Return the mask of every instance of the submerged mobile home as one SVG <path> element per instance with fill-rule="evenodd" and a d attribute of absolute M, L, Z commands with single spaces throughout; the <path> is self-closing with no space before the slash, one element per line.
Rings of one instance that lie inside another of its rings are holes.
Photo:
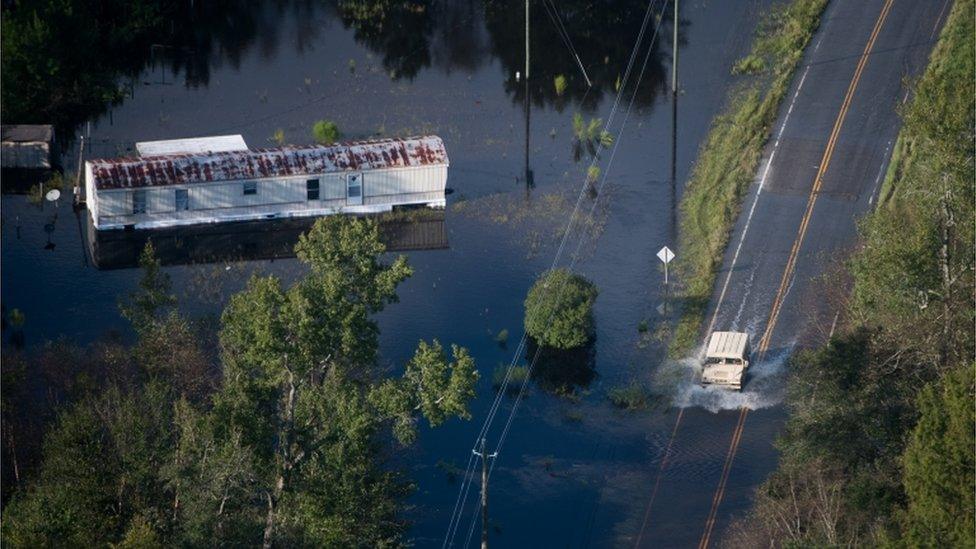
<path fill-rule="evenodd" d="M 147 143 L 137 149 L 149 155 L 112 159 L 96 159 L 85 162 L 86 200 L 95 229 L 136 229 L 263 219 L 327 215 L 341 213 L 361 214 L 389 211 L 395 207 L 417 205 L 443 208 L 449 161 L 443 141 L 434 136 L 341 143 L 329 146 L 304 146 L 249 150 L 237 136 Z"/>

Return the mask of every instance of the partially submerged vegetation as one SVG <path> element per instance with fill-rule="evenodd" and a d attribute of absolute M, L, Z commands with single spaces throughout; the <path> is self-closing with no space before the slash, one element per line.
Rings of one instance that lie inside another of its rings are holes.
<path fill-rule="evenodd" d="M 596 287 L 584 278 L 564 268 L 544 272 L 531 288 L 525 301 L 525 332 L 541 345 L 557 349 L 568 349 L 582 347 L 592 339 L 595 331 L 592 308 L 598 293 Z"/>
<path fill-rule="evenodd" d="M 578 161 L 583 157 L 584 151 L 592 158 L 597 158 L 599 149 L 609 147 L 613 142 L 613 135 L 603 128 L 603 122 L 602 118 L 592 118 L 587 122 L 579 112 L 575 112 L 573 118 L 572 124 L 573 130 L 573 149 L 574 159 Z"/>
<path fill-rule="evenodd" d="M 529 376 L 528 367 L 523 365 L 512 365 L 500 364 L 493 370 L 492 385 L 496 391 L 500 390 L 505 383 L 506 376 L 509 376 L 509 383 L 506 387 L 506 392 L 511 395 L 517 394 L 520 390 L 522 385 Z"/>
<path fill-rule="evenodd" d="M 976 484 L 976 419 L 973 408 L 976 386 L 973 289 L 974 285 L 976 218 L 974 103 L 976 69 L 973 0 L 957 0 L 911 103 L 903 113 L 904 123 L 899 139 L 904 154 L 890 165 L 887 199 L 861 223 L 861 245 L 849 263 L 854 285 L 845 311 L 849 325 L 821 349 L 800 354 L 791 363 L 787 402 L 791 415 L 778 445 L 782 455 L 778 468 L 758 490 L 753 513 L 735 528 L 729 545 L 826 546 L 973 547 L 976 506 L 973 489 Z"/>
<path fill-rule="evenodd" d="M 776 7 L 762 20 L 751 53 L 734 65 L 734 72 L 748 75 L 746 81 L 732 92 L 724 112 L 717 117 L 701 148 L 680 205 L 679 252 L 676 264 L 682 286 L 682 312 L 668 351 L 673 356 L 681 356 L 688 352 L 698 340 L 702 322 L 728 239 L 738 214 L 742 200 L 757 170 L 764 146 L 772 130 L 780 103 L 784 98 L 805 47 L 815 32 L 827 0 L 793 0 L 789 3 Z"/>
<path fill-rule="evenodd" d="M 382 263 L 384 250 L 375 221 L 334 215 L 318 220 L 295 248 L 309 272 L 288 288 L 276 276 L 253 277 L 224 309 L 219 334 L 220 357 L 212 357 L 174 305 L 168 279 L 149 245 L 142 258 L 145 275 L 139 289 L 121 307 L 138 335 L 135 346 L 109 342 L 84 352 L 44 354 L 45 364 L 18 353 L 4 357 L 3 428 L 5 457 L 27 457 L 21 448 L 46 431 L 40 463 L 17 462 L 14 496 L 3 511 L 2 540 L 13 547 L 66 546 L 386 546 L 402 544 L 401 500 L 412 490 L 409 481 L 385 459 L 392 443 L 412 444 L 422 420 L 434 427 L 453 417 L 466 418 L 478 375 L 466 349 L 422 340 L 399 376 L 389 376 L 377 363 L 379 329 L 372 317 L 397 299 L 396 287 L 412 273 L 403 256 Z M 36 393 L 28 372 L 57 372 L 61 398 L 43 425 L 26 407 Z"/>
<path fill-rule="evenodd" d="M 640 410 L 645 408 L 649 405 L 651 397 L 649 391 L 641 381 L 636 376 L 625 384 L 610 388 L 607 392 L 607 397 L 613 405 L 620 409 L 629 410 Z"/>
<path fill-rule="evenodd" d="M 334 121 L 322 119 L 315 122 L 312 128 L 312 135 L 315 142 L 321 145 L 329 145 L 333 144 L 341 138 L 341 133 L 337 125 Z"/>

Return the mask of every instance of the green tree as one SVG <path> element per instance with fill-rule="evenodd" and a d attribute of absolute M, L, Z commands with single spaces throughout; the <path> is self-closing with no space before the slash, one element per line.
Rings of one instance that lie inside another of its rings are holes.
<path fill-rule="evenodd" d="M 123 316 L 132 323 L 137 332 L 141 332 L 150 328 L 152 323 L 156 321 L 176 304 L 176 298 L 171 292 L 171 283 L 169 275 L 162 271 L 160 262 L 156 257 L 152 242 L 148 240 L 140 256 L 139 265 L 143 270 L 143 275 L 139 282 L 138 290 L 130 294 L 127 300 L 119 304 Z"/>
<path fill-rule="evenodd" d="M 44 460 L 37 477 L 29 489 L 16 495 L 5 510 L 2 533 L 4 542 L 16 547 L 61 546 L 104 546 L 120 539 L 137 510 L 160 520 L 167 515 L 171 501 L 157 475 L 158 467 L 167 461 L 173 441 L 169 434 L 170 416 L 169 393 L 164 385 L 152 383 L 134 393 L 126 393 L 114 388 L 97 398 L 85 399 L 61 414 L 55 427 L 44 440 Z"/>
<path fill-rule="evenodd" d="M 976 485 L 976 442 L 974 438 L 976 427 L 973 404 L 976 393 L 974 389 L 974 371 L 971 364 L 954 369 L 938 383 L 927 386 L 921 393 L 918 400 L 920 417 L 904 453 L 904 484 L 908 499 L 908 506 L 904 518 L 904 543 L 912 547 L 971 547 L 975 545 L 973 525 L 976 520 L 976 501 L 973 490 Z"/>
<path fill-rule="evenodd" d="M 311 269 L 307 276 L 286 290 L 275 277 L 253 278 L 243 292 L 233 297 L 222 318 L 221 342 L 224 367 L 224 386 L 215 398 L 218 429 L 241 434 L 245 445 L 253 449 L 256 480 L 248 501 L 262 500 L 263 545 L 305 543 L 316 545 L 381 545 L 399 540 L 401 526 L 396 518 L 396 500 L 408 490 L 397 474 L 382 470 L 375 458 L 382 453 L 377 443 L 389 423 L 403 442 L 413 441 L 413 423 L 422 415 L 434 426 L 452 415 L 467 417 L 466 403 L 472 395 L 476 376 L 468 352 L 454 348 L 454 362 L 448 362 L 439 344 L 422 344 L 400 380 L 383 380 L 375 365 L 378 329 L 371 316 L 396 300 L 396 286 L 412 273 L 402 256 L 387 264 L 379 260 L 384 250 L 375 221 L 342 216 L 321 218 L 296 246 L 297 256 Z"/>
<path fill-rule="evenodd" d="M 598 292 L 594 285 L 581 276 L 573 274 L 567 269 L 561 268 L 543 273 L 532 286 L 525 301 L 525 325 L 527 333 L 535 339 L 539 344 L 560 349 L 568 349 L 585 345 L 594 334 L 594 325 L 592 308 Z"/>
<path fill-rule="evenodd" d="M 452 416 L 470 419 L 467 404 L 474 395 L 474 387 L 478 379 L 478 374 L 474 367 L 474 361 L 465 348 L 452 345 L 453 361 L 449 361 L 440 343 L 435 339 L 431 345 L 421 340 L 414 356 L 407 364 L 403 376 L 398 379 L 388 379 L 369 395 L 379 409 L 394 420 L 394 433 L 402 443 L 408 444 L 414 441 L 416 434 L 415 426 L 416 420 L 415 413 L 419 410 L 433 428 Z"/>
<path fill-rule="evenodd" d="M 308 275 L 286 289 L 275 277 L 253 277 L 244 291 L 232 297 L 224 313 L 220 335 L 223 383 L 215 393 L 194 388 L 195 363 L 205 363 L 188 327 L 175 313 L 160 317 L 154 305 L 164 301 L 136 294 L 131 300 L 141 322 L 140 339 L 131 351 L 145 381 L 117 383 L 95 397 L 89 391 L 65 412 L 45 442 L 44 459 L 31 488 L 16 495 L 3 514 L 2 541 L 16 547 L 60 545 L 96 546 L 211 545 L 242 546 L 388 546 L 400 543 L 404 525 L 399 515 L 402 500 L 413 487 L 386 461 L 390 438 L 397 437 L 404 445 L 413 441 L 421 417 L 435 427 L 451 417 L 468 418 L 467 402 L 473 397 L 477 374 L 468 351 L 453 345 L 451 360 L 438 342 L 422 342 L 401 376 L 390 378 L 376 366 L 378 330 L 371 316 L 396 299 L 396 286 L 411 273 L 402 256 L 386 264 L 379 259 L 384 250 L 374 221 L 337 216 L 320 220 L 297 246 L 298 255 L 309 267 Z M 149 260 L 144 292 L 158 296 L 169 293 Z"/>

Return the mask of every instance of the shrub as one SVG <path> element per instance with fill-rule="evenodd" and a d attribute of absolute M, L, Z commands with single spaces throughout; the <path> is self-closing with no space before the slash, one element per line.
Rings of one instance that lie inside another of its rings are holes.
<path fill-rule="evenodd" d="M 312 134 L 315 141 L 320 144 L 325 145 L 330 145 L 336 142 L 341 136 L 339 129 L 336 123 L 332 121 L 323 119 L 315 122 L 312 129 Z"/>
<path fill-rule="evenodd" d="M 613 405 L 619 408 L 627 410 L 637 410 L 645 408 L 648 404 L 649 399 L 647 391 L 640 382 L 635 379 L 630 381 L 627 385 L 611 388 L 606 395 Z"/>
<path fill-rule="evenodd" d="M 571 272 L 567 269 L 561 268 L 543 273 L 531 288 L 525 301 L 525 326 L 527 333 L 542 345 L 559 349 L 568 349 L 584 346 L 592 336 L 594 331 L 592 311 L 593 304 L 598 294 L 596 287 L 584 278 Z"/>

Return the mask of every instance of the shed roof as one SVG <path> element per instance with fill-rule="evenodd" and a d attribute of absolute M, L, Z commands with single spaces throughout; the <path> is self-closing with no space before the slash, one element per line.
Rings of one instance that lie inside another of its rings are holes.
<path fill-rule="evenodd" d="M 37 142 L 50 143 L 53 138 L 53 126 L 49 125 L 2 125 L 0 128 L 0 139 L 6 143 L 14 143 Z"/>
<path fill-rule="evenodd" d="M 136 149 L 142 157 L 176 154 L 205 154 L 214 152 L 243 151 L 249 149 L 241 135 L 224 135 L 219 136 L 150 141 L 136 143 Z"/>
<path fill-rule="evenodd" d="M 748 334 L 740 332 L 713 332 L 710 339 L 706 356 L 709 357 L 738 359 L 744 357 L 748 343 Z"/>
<path fill-rule="evenodd" d="M 449 161 L 443 141 L 437 135 L 399 139 L 387 139 L 341 143 L 329 146 L 309 146 L 191 154 L 178 154 L 110 159 L 88 160 L 95 189 L 112 189 L 162 186 L 318 174 L 347 171 L 426 166 L 431 165 L 447 165 Z"/>

